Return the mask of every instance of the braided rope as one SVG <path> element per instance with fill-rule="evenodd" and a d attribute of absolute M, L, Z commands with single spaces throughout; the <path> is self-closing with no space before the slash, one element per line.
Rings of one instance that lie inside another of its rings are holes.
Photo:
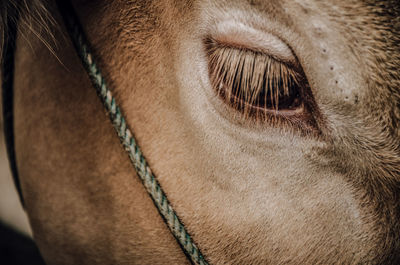
<path fill-rule="evenodd" d="M 106 83 L 91 53 L 85 37 L 71 6 L 65 6 L 67 1 L 58 1 L 63 18 L 76 50 L 107 112 L 123 146 L 129 156 L 130 160 L 134 167 L 143 184 L 170 230 L 186 254 L 194 264 L 207 265 L 207 262 L 194 242 L 170 204 L 163 190 L 150 168 L 124 118 L 121 110 Z"/>

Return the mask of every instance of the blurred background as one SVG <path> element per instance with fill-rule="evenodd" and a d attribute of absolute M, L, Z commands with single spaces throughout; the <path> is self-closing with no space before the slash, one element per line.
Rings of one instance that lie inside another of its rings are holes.
<path fill-rule="evenodd" d="M 7 156 L 4 136 L 3 131 L 3 126 L 2 111 L 0 117 L 0 264 L 9 265 L 21 265 L 30 264 L 28 265 L 44 264 L 42 259 L 32 238 L 32 233 L 27 216 L 21 205 L 17 192 L 15 188 L 10 170 Z M 0 109 L 2 109 L 1 102 L 1 92 L 0 95 Z"/>
<path fill-rule="evenodd" d="M 29 237 L 31 237 L 32 234 L 27 217 L 21 205 L 16 189 L 15 189 L 11 173 L 9 167 L 6 150 L 4 137 L 3 132 L 3 123 L 1 119 L 0 124 L 1 133 L 0 131 L 0 200 L 0 222 L 11 227 L 12 228 Z"/>

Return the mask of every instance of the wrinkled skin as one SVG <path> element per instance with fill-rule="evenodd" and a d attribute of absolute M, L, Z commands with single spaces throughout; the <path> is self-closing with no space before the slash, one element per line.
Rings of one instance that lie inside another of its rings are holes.
<path fill-rule="evenodd" d="M 177 1 L 91 1 L 74 3 L 103 72 L 121 105 L 143 151 L 172 204 L 210 264 L 398 264 L 400 260 L 399 196 L 400 166 L 400 35 L 400 2 L 387 0 L 263 1 Z M 48 264 L 188 264 L 187 259 L 168 230 L 134 172 L 71 45 L 63 27 L 55 25 L 55 57 L 27 27 L 22 27 L 17 44 L 15 92 L 15 123 L 17 160 L 26 207 L 38 246 Z M 214 25 L 227 18 L 270 32 L 287 42 L 300 62 L 314 95 L 319 128 L 319 134 L 304 134 L 284 124 L 237 122 L 232 108 L 227 108 L 211 91 L 202 39 Z M 51 4 L 50 9 L 58 23 L 63 25 Z"/>

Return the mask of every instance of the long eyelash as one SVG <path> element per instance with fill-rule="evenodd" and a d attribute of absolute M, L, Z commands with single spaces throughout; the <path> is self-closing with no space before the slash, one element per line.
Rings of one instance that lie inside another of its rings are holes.
<path fill-rule="evenodd" d="M 259 106 L 261 101 L 272 103 L 272 109 L 278 112 L 279 100 L 282 96 L 292 96 L 291 93 L 299 93 L 293 87 L 300 88 L 300 79 L 299 74 L 294 68 L 267 55 L 256 51 L 240 48 L 233 48 L 223 44 L 219 43 L 212 39 L 205 40 L 209 61 L 209 68 L 212 85 L 218 93 L 221 96 L 230 104 L 247 116 L 255 112 L 254 106 Z M 265 111 L 267 106 L 263 107 L 256 108 L 256 112 Z"/>

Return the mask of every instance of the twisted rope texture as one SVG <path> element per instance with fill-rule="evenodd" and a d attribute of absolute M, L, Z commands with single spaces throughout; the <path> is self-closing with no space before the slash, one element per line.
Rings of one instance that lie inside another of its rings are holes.
<path fill-rule="evenodd" d="M 121 110 L 103 78 L 99 68 L 96 64 L 91 53 L 82 29 L 76 18 L 75 14 L 72 14 L 72 9 L 68 15 L 63 12 L 69 10 L 64 5 L 61 12 L 75 48 L 107 112 L 123 146 L 129 156 L 130 160 L 148 193 L 151 197 L 155 205 L 172 233 L 186 254 L 194 264 L 204 265 L 208 264 L 182 223 L 168 200 L 162 188 L 151 170 L 123 116 Z"/>

